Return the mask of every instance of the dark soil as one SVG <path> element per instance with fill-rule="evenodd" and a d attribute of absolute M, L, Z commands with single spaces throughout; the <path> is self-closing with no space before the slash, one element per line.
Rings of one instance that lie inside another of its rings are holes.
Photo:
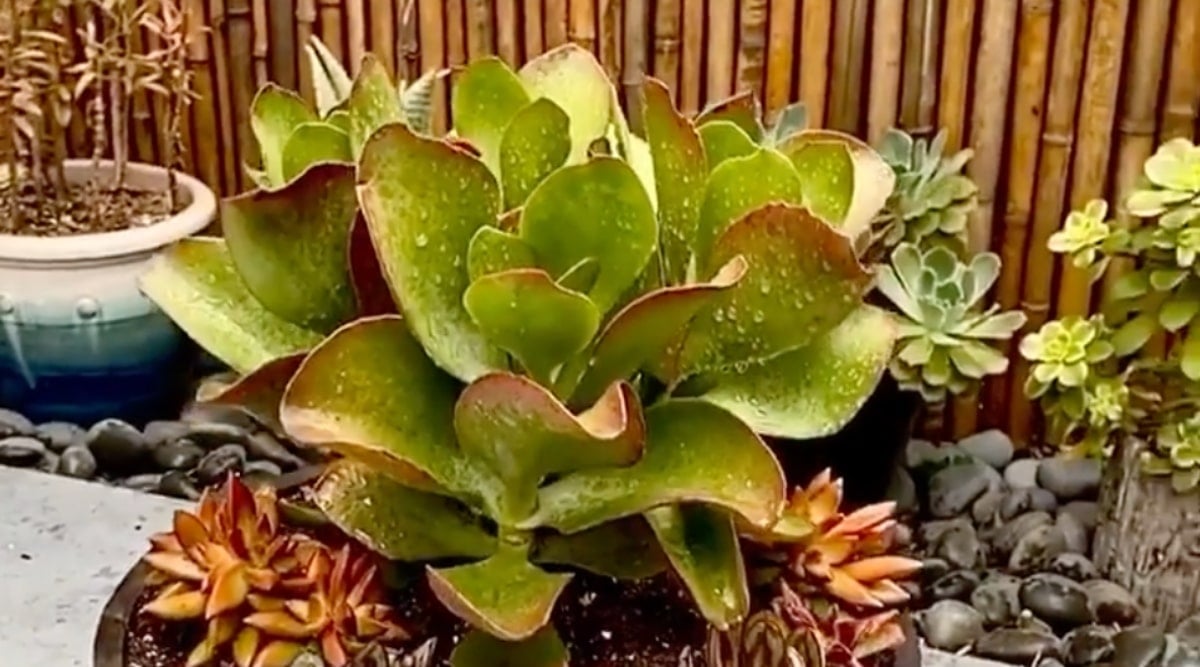
<path fill-rule="evenodd" d="M 670 577 L 662 576 L 641 582 L 620 582 L 604 577 L 578 574 L 560 597 L 553 622 L 570 651 L 571 667 L 606 667 L 625 664 L 641 667 L 679 667 L 681 653 L 691 652 L 693 667 L 705 667 L 702 657 L 707 627 L 682 589 Z M 132 613 L 126 635 L 125 667 L 179 667 L 184 664 L 188 653 L 204 634 L 200 624 L 167 623 L 146 615 Z M 415 638 L 404 647 L 412 652 L 432 638 L 437 640 L 433 665 L 447 665 L 450 652 L 467 630 L 464 624 L 441 608 L 421 577 L 417 577 L 397 592 L 394 603 Z M 227 655 L 215 667 L 234 667 Z M 143 593 L 139 606 L 149 597 Z"/>
<path fill-rule="evenodd" d="M 127 189 L 98 189 L 93 184 L 70 185 L 66 196 L 58 197 L 48 192 L 41 196 L 31 185 L 24 185 L 15 196 L 16 214 L 12 211 L 13 193 L 8 189 L 0 190 L 0 233 L 28 236 L 66 236 L 89 233 L 108 232 L 148 226 L 163 220 L 182 208 L 177 201 L 175 209 L 171 209 L 165 193 Z"/>

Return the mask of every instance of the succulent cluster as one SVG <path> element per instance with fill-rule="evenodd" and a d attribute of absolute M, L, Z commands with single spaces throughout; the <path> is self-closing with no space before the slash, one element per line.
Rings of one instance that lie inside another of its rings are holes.
<path fill-rule="evenodd" d="M 281 528 L 274 489 L 266 486 L 253 493 L 240 481 L 230 475 L 219 496 L 206 490 L 195 513 L 176 511 L 172 531 L 151 537 L 152 549 L 143 559 L 153 569 L 148 581 L 157 590 L 140 611 L 168 621 L 204 621 L 205 637 L 191 650 L 186 663 L 189 667 L 211 664 L 227 649 L 237 667 L 286 667 L 312 642 L 318 647 L 327 665 L 338 667 L 347 664 L 351 652 L 372 639 L 401 639 L 407 636 L 395 619 L 392 610 L 382 603 L 382 590 L 371 554 L 347 544 L 335 555 L 324 544 Z"/>
<path fill-rule="evenodd" d="M 1083 319 L 1075 316 L 1049 322 L 1021 342 L 1021 353 L 1033 363 L 1025 393 L 1038 399 L 1051 420 L 1052 432 L 1060 442 L 1096 456 L 1108 451 L 1114 437 L 1133 435 L 1155 441 L 1155 449 L 1144 459 L 1147 472 L 1174 474 L 1177 489 L 1195 489 L 1197 476 L 1184 447 L 1197 405 L 1200 368 L 1200 266 L 1195 263 L 1200 237 L 1200 149 L 1185 139 L 1174 139 L 1163 144 L 1144 164 L 1144 180 L 1124 202 L 1126 212 L 1147 222 L 1130 230 L 1108 219 L 1108 205 L 1098 199 L 1069 214 L 1062 229 L 1049 238 L 1049 249 L 1069 256 L 1076 267 L 1087 270 L 1094 281 L 1102 276 L 1114 258 L 1126 258 L 1132 265 L 1113 281 L 1102 313 Z M 1169 342 L 1166 360 L 1146 345 L 1155 338 Z"/>
<path fill-rule="evenodd" d="M 899 346 L 890 368 L 902 388 L 917 391 L 929 402 L 943 401 L 949 393 L 958 394 L 966 390 L 970 383 L 1008 370 L 1008 357 L 990 345 L 995 341 L 1009 339 L 1026 321 L 1022 311 L 999 312 L 999 306 L 994 304 L 984 311 L 978 307 L 999 275 L 1000 260 L 993 252 L 976 254 L 967 265 L 943 245 L 923 250 L 911 243 L 903 242 L 893 250 L 889 263 L 877 268 L 878 289 L 900 310 Z"/>
<path fill-rule="evenodd" d="M 198 342 L 244 375 L 214 398 L 248 405 L 296 441 L 340 455 L 313 491 L 315 502 L 344 532 L 386 558 L 427 564 L 426 581 L 442 605 L 478 629 L 456 651 L 456 665 L 562 645 L 547 621 L 574 568 L 614 576 L 641 578 L 672 567 L 712 626 L 725 630 L 747 617 L 749 592 L 736 530 L 772 530 L 786 505 L 784 474 L 761 435 L 803 439 L 835 433 L 874 390 L 892 352 L 896 330 L 888 313 L 862 303 L 871 281 L 854 248 L 890 191 L 893 175 L 870 147 L 840 132 L 805 130 L 758 143 L 756 106 L 734 101 L 693 122 L 677 112 L 664 85 L 650 78 L 642 89 L 644 139 L 630 133 L 611 82 L 588 51 L 564 45 L 514 71 L 495 57 L 476 61 L 459 72 L 452 91 L 453 137 L 433 138 L 412 125 L 383 70 L 365 60 L 346 97 L 321 115 L 276 88 L 264 90 L 253 110 L 267 186 L 224 203 L 225 238 L 186 240 L 164 253 L 144 280 L 144 290 Z M 335 155 L 295 136 L 309 127 L 341 142 Z M 887 573 L 861 571 L 874 591 Z M 842 527 L 855 540 L 879 527 Z M 294 620 L 307 619 L 312 607 L 293 606 Z"/>

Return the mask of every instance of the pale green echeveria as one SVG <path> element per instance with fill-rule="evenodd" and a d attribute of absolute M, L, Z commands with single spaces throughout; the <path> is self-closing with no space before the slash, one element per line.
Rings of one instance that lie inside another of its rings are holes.
<path fill-rule="evenodd" d="M 964 248 L 968 218 L 977 205 L 978 186 L 962 172 L 973 154 L 969 148 L 945 156 L 946 132 L 942 130 L 930 140 L 918 139 L 900 129 L 890 129 L 878 142 L 878 151 L 896 175 L 896 186 L 883 211 L 876 221 L 878 243 L 884 248 L 891 248 L 903 241 L 913 242 L 922 247 L 941 245 L 957 251 Z"/>
<path fill-rule="evenodd" d="M 999 275 L 999 257 L 992 253 L 977 254 L 969 264 L 963 262 L 948 248 L 940 246 L 922 252 L 916 245 L 904 241 L 891 254 L 891 262 L 877 268 L 877 287 L 896 307 L 900 321 L 898 347 L 890 369 L 903 388 L 920 392 L 927 401 L 941 401 L 948 393 L 957 394 L 985 376 L 1002 373 L 1007 369 L 1007 358 L 993 346 L 995 341 L 1006 340 L 1025 323 L 1025 315 L 1019 311 L 1001 312 L 997 304 L 981 311 L 980 303 Z"/>
<path fill-rule="evenodd" d="M 1104 328 L 1098 317 L 1087 319 L 1074 316 L 1059 320 L 1053 320 L 1043 325 L 1038 331 L 1025 335 L 1020 344 L 1021 356 L 1034 363 L 1026 388 L 1026 393 L 1033 398 L 1040 397 L 1054 385 L 1064 388 L 1080 388 L 1088 379 L 1090 365 L 1106 360 L 1114 354 L 1113 345 L 1101 335 Z"/>
<path fill-rule="evenodd" d="M 1156 431 L 1152 450 L 1142 452 L 1142 469 L 1149 474 L 1169 477 L 1175 492 L 1184 493 L 1195 491 L 1200 484 L 1200 416 L 1194 415 L 1188 418 L 1171 420 L 1161 425 Z"/>
<path fill-rule="evenodd" d="M 1112 232 L 1112 227 L 1106 219 L 1108 207 L 1104 200 L 1096 199 L 1087 203 L 1084 209 L 1069 213 L 1062 229 L 1052 234 L 1048 240 L 1047 246 L 1052 252 L 1065 253 L 1071 255 L 1076 266 L 1087 267 L 1094 263 L 1099 251 Z"/>

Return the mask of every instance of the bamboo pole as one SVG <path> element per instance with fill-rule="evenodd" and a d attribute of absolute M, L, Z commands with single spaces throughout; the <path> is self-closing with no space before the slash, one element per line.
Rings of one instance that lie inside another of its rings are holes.
<path fill-rule="evenodd" d="M 1125 38 L 1125 26 L 1129 11 L 1129 0 L 1096 0 L 1093 6 L 1076 140 L 1076 148 L 1073 165 L 1070 204 L 1072 208 L 1082 207 L 1089 199 L 1104 196 L 1107 181 L 1112 138 L 1117 112 L 1117 100 Z M 1086 272 L 1073 266 L 1068 258 L 1063 257 L 1058 260 L 1062 267 L 1061 281 L 1056 304 L 1059 316 L 1084 315 L 1090 310 L 1091 285 Z M 1131 79 L 1133 85 L 1144 73 L 1138 71 L 1138 76 Z"/>
<path fill-rule="evenodd" d="M 1036 184 L 1037 165 L 1048 74 L 1053 15 L 1059 0 L 1021 0 L 1020 20 L 1010 136 L 1006 199 L 999 253 L 1003 261 L 996 291 L 997 302 L 1006 310 L 1019 306 L 1026 245 L 1030 223 L 1030 215 Z M 1005 375 L 988 379 L 983 423 L 990 427 L 1002 427 L 1010 388 L 1009 377 Z M 1015 353 L 1015 341 L 1010 340 L 1001 346 L 1010 359 Z"/>
<path fill-rule="evenodd" d="M 199 150 L 199 140 L 217 142 L 217 120 L 215 114 L 213 77 L 210 67 L 210 34 L 204 28 L 206 12 L 203 0 L 185 0 L 185 8 L 194 19 L 188 39 L 188 65 L 192 69 L 194 90 L 202 102 L 190 106 L 191 123 L 183 123 L 185 144 L 195 160 L 195 174 L 203 181 L 216 191 L 221 191 L 221 178 L 220 151 L 211 146 L 206 150 Z"/>
<path fill-rule="evenodd" d="M 417 10 L 417 25 L 420 49 L 420 68 L 424 71 L 440 69 L 447 65 L 446 47 L 442 27 L 444 22 L 443 3 L 439 0 L 420 0 Z M 435 83 L 435 91 L 432 96 L 431 129 L 441 135 L 447 128 L 446 86 L 443 80 Z"/>
<path fill-rule="evenodd" d="M 262 87 L 269 79 L 269 36 L 266 0 L 252 0 L 253 42 L 252 53 L 255 88 Z"/>
<path fill-rule="evenodd" d="M 548 50 L 567 42 L 571 31 L 568 10 L 568 3 L 564 0 L 544 0 L 544 16 L 545 48 Z M 582 0 L 572 0 L 572 6 Z"/>
<path fill-rule="evenodd" d="M 900 89 L 901 67 L 901 57 L 904 39 L 904 0 L 879 0 L 874 9 L 871 51 L 871 66 L 868 99 L 868 141 L 876 143 L 888 129 L 896 125 Z"/>
<path fill-rule="evenodd" d="M 827 124 L 831 128 L 855 134 L 859 130 L 861 89 L 864 71 L 863 55 L 866 50 L 863 46 L 866 42 L 866 23 L 868 11 L 868 0 L 844 0 L 836 4 L 831 71 L 829 118 Z"/>
<path fill-rule="evenodd" d="M 769 114 L 781 109 L 792 102 L 793 42 L 797 33 L 797 0 L 772 0 L 770 4 L 770 15 L 768 21 L 768 29 L 764 104 Z"/>
<path fill-rule="evenodd" d="M 300 20 L 300 12 L 305 3 L 289 0 L 269 0 L 268 17 L 270 72 L 269 79 L 286 88 L 294 90 L 298 89 L 298 70 L 301 66 L 297 44 L 296 25 Z"/>
<path fill-rule="evenodd" d="M 598 48 L 596 30 L 596 0 L 572 0 L 570 4 L 569 25 L 567 39 L 595 53 Z M 547 7 L 554 3 L 547 1 Z"/>
<path fill-rule="evenodd" d="M 369 0 L 369 15 L 370 49 L 390 70 L 398 73 L 402 71 L 401 65 L 397 53 L 397 34 L 399 19 L 398 12 L 403 11 L 404 1 L 396 2 L 392 0 Z"/>
<path fill-rule="evenodd" d="M 739 21 L 740 33 L 736 59 L 736 87 L 738 91 L 752 90 L 758 99 L 763 99 L 766 57 L 768 4 L 766 0 L 741 0 Z"/>
<path fill-rule="evenodd" d="M 910 132 L 919 124 L 917 119 L 919 102 L 922 88 L 921 83 L 924 40 L 926 25 L 926 13 L 925 0 L 909 0 L 902 20 L 903 34 L 903 62 L 899 106 L 899 124 Z"/>
<path fill-rule="evenodd" d="M 733 75 L 735 63 L 737 8 L 735 0 L 711 0 L 708 4 L 708 33 L 705 46 L 707 56 L 705 97 L 708 104 L 725 98 L 735 93 Z"/>
<path fill-rule="evenodd" d="M 941 30 L 941 16 L 937 0 L 921 0 L 926 15 L 923 25 L 922 44 L 920 64 L 920 93 L 918 97 L 916 115 L 911 131 L 922 136 L 932 136 L 936 134 L 936 110 L 939 96 L 938 85 L 938 76 Z"/>
<path fill-rule="evenodd" d="M 1197 47 L 1197 42 L 1200 38 L 1200 0 L 1177 0 L 1173 23 L 1173 32 L 1170 50 L 1170 63 L 1159 137 L 1160 143 L 1174 137 L 1189 137 L 1194 133 L 1200 99 L 1200 51 Z"/>
<path fill-rule="evenodd" d="M 347 69 L 352 75 L 356 73 L 367 50 L 367 35 L 363 4 L 364 0 L 343 0 L 344 6 L 344 18 L 346 26 L 346 43 Z"/>
<path fill-rule="evenodd" d="M 976 0 L 946 0 L 945 20 L 942 44 L 940 81 L 939 82 L 940 98 L 938 106 L 938 125 L 946 131 L 946 145 L 948 150 L 956 150 L 965 145 L 966 122 L 969 96 L 971 67 L 974 52 L 973 39 L 976 8 Z"/>
<path fill-rule="evenodd" d="M 623 23 L 623 0 L 598 0 L 597 14 L 596 18 L 598 38 L 598 58 L 612 81 L 620 80 L 623 72 L 622 63 L 622 46 L 624 39 L 622 35 Z"/>
<path fill-rule="evenodd" d="M 311 37 L 315 35 L 315 26 L 318 16 L 316 0 L 297 0 L 296 13 L 296 42 L 295 55 L 298 65 L 299 89 L 304 99 L 314 100 L 313 80 L 310 62 L 303 49 Z"/>
<path fill-rule="evenodd" d="M 496 48 L 497 54 L 511 66 L 517 66 L 521 63 L 520 46 L 520 29 L 518 21 L 518 13 L 517 0 L 496 0 L 495 15 Z"/>
<path fill-rule="evenodd" d="M 543 30 L 543 22 L 544 16 L 541 0 L 524 0 L 522 8 L 522 20 L 524 28 L 524 60 L 528 60 L 545 51 L 545 42 Z"/>
<path fill-rule="evenodd" d="M 982 22 L 987 28 L 981 38 L 977 61 L 975 95 L 973 102 L 971 144 L 974 156 L 967 168 L 967 173 L 978 186 L 978 206 L 971 216 L 968 229 L 968 245 L 972 252 L 986 251 L 990 246 L 993 232 L 994 205 L 1003 153 L 1009 93 L 1011 85 L 1014 42 L 1016 31 L 1017 5 L 1010 0 L 984 0 Z M 951 413 L 952 432 L 957 438 L 976 431 L 979 409 L 978 390 L 968 392 L 954 401 Z"/>
<path fill-rule="evenodd" d="M 229 59 L 228 19 L 224 0 L 209 0 L 211 21 L 212 51 L 214 70 L 214 96 L 219 118 L 220 147 L 222 180 L 221 192 L 236 192 L 239 188 L 240 173 L 234 111 L 232 104 L 232 83 Z"/>
<path fill-rule="evenodd" d="M 1013 337 L 1018 340 L 1026 333 L 1037 330 L 1047 320 L 1055 267 L 1054 256 L 1046 247 L 1047 240 L 1060 224 L 1071 157 L 1075 115 L 1078 107 L 1090 1 L 1065 0 L 1059 4 L 1055 31 L 1051 75 L 1035 180 L 1036 186 L 1029 240 L 1027 246 L 1021 304 L 1028 317 L 1027 325 Z M 1010 368 L 1009 413 L 1008 432 L 1015 442 L 1028 444 L 1033 433 L 1034 405 L 1024 397 L 1023 386 L 1030 366 L 1019 354 Z"/>
<path fill-rule="evenodd" d="M 679 71 L 681 38 L 681 7 L 680 0 L 662 0 L 654 5 L 654 54 L 652 70 L 654 76 L 665 83 L 675 96 L 679 96 Z"/>
<path fill-rule="evenodd" d="M 395 19 L 395 48 L 398 60 L 396 68 L 397 78 L 409 82 L 414 81 L 422 75 L 421 49 L 417 11 L 417 0 L 402 0 L 395 8 L 397 13 Z"/>
<path fill-rule="evenodd" d="M 238 168 L 250 156 L 255 154 L 257 145 L 249 127 L 249 111 L 256 89 L 252 67 L 246 66 L 252 62 L 253 44 L 252 6 L 250 0 L 228 0 L 227 11 L 227 26 L 229 62 L 234 64 L 230 69 L 230 77 L 227 83 L 237 151 L 235 162 L 232 155 L 227 155 L 225 161 L 230 168 L 225 173 L 234 173 L 237 192 L 247 189 L 250 185 L 244 169 Z"/>
<path fill-rule="evenodd" d="M 467 48 L 465 33 L 465 10 L 463 0 L 446 0 L 445 9 L 445 26 L 439 29 L 444 30 L 446 42 L 446 63 L 448 67 L 458 67 L 466 64 Z M 450 106 L 450 85 L 447 81 L 443 87 L 445 91 L 446 127 L 450 128 L 452 124 Z"/>
<path fill-rule="evenodd" d="M 495 53 L 495 40 L 492 25 L 492 8 L 490 0 L 466 0 L 466 28 L 467 62 Z"/>
<path fill-rule="evenodd" d="M 702 66 L 704 54 L 704 45 L 705 8 L 704 0 L 683 0 L 682 36 L 682 58 L 679 95 L 680 99 L 680 107 L 683 113 L 693 116 L 701 109 L 704 96 L 703 87 Z"/>
<path fill-rule="evenodd" d="M 622 82 L 624 90 L 625 108 L 632 111 L 628 115 L 631 128 L 634 132 L 644 135 L 642 114 L 636 111 L 642 109 L 641 86 L 646 74 L 648 47 L 648 31 L 650 23 L 650 9 L 646 0 L 627 0 L 624 10 L 624 52 L 622 58 Z"/>
<path fill-rule="evenodd" d="M 801 24 L 801 39 L 796 48 L 800 65 L 799 80 L 799 97 L 806 107 L 810 127 L 824 127 L 826 123 L 829 83 L 828 78 L 831 44 L 831 30 L 833 19 L 832 3 L 827 0 L 803 0 Z"/>
<path fill-rule="evenodd" d="M 320 35 L 321 39 L 329 49 L 343 64 L 347 64 L 347 52 L 343 36 L 344 34 L 342 0 L 317 0 Z"/>

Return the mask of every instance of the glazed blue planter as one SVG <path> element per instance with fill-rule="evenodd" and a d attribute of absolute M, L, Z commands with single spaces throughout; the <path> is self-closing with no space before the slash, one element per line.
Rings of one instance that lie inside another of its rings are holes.
<path fill-rule="evenodd" d="M 176 413 L 189 384 L 195 351 L 188 338 L 139 291 L 137 282 L 157 250 L 204 228 L 215 218 L 216 202 L 213 193 L 195 178 L 175 174 L 185 208 L 172 218 L 152 225 L 108 233 L 56 237 L 0 236 L 0 406 L 17 410 L 37 422 L 61 420 L 87 425 L 106 417 L 118 417 L 136 423 Z M 166 172 L 157 166 L 130 164 L 127 184 L 138 189 L 166 189 Z M 72 161 L 67 164 L 69 178 L 82 180 L 94 173 L 91 161 Z"/>

